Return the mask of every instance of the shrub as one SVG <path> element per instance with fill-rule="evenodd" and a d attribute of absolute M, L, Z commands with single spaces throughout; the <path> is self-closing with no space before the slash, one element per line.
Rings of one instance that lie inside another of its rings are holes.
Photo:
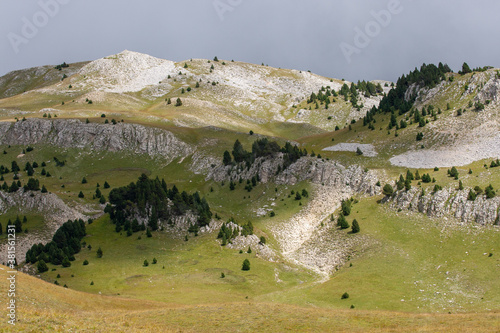
<path fill-rule="evenodd" d="M 149 266 L 149 262 L 146 260 L 148 259 L 144 260 L 143 265 L 145 267 Z"/>
<path fill-rule="evenodd" d="M 495 197 L 496 194 L 491 184 L 487 187 L 486 186 L 485 192 L 488 199 Z"/>
<path fill-rule="evenodd" d="M 65 267 L 70 267 L 71 265 L 71 264 L 67 256 L 62 260 L 62 266 Z"/>
<path fill-rule="evenodd" d="M 341 299 L 348 299 L 349 298 L 349 294 L 346 292 L 342 294 Z"/>
<path fill-rule="evenodd" d="M 96 253 L 98 258 L 102 258 L 103 254 L 103 252 L 101 248 L 102 247 L 99 247 Z"/>
<path fill-rule="evenodd" d="M 88 260 L 84 260 L 83 263 L 83 265 L 88 265 L 89 263 L 89 261 Z"/>
<path fill-rule="evenodd" d="M 392 196 L 394 192 L 393 188 L 390 184 L 386 184 L 383 188 L 383 194 L 386 196 Z"/>
<path fill-rule="evenodd" d="M 44 260 L 40 260 L 37 265 L 38 272 L 41 273 L 48 271 L 48 268 Z"/>

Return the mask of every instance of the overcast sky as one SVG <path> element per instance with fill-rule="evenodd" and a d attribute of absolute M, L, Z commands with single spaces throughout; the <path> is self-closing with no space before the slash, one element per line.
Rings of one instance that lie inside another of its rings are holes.
<path fill-rule="evenodd" d="M 353 81 L 378 79 L 393 80 L 423 63 L 447 63 L 457 72 L 465 60 L 472 67 L 488 65 L 500 67 L 500 19 L 500 0 L 469 1 L 461 0 L 340 0 L 148 0 L 144 1 L 92 0 L 0 0 L 0 75 L 16 69 L 49 64 L 94 60 L 126 49 L 149 54 L 160 58 L 179 61 L 191 58 L 212 58 L 216 55 L 221 59 L 236 60 L 285 68 L 308 70 L 326 76 Z"/>

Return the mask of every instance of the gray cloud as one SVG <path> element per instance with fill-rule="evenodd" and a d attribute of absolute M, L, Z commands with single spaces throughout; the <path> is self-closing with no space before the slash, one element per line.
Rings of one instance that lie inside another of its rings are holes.
<path fill-rule="evenodd" d="M 41 0 L 37 1 L 3 1 L 0 16 L 0 46 L 1 52 L 0 75 L 12 70 L 41 65 L 92 60 L 128 49 L 175 61 L 193 58 L 212 58 L 216 55 L 222 59 L 231 59 L 285 68 L 308 70 L 326 76 L 351 80 L 366 79 L 383 79 L 392 80 L 421 64 L 441 61 L 458 70 L 464 60 L 472 67 L 488 65 L 500 67 L 500 45 L 495 41 L 500 32 L 497 16 L 500 11 L 500 1 L 484 0 L 480 2 L 464 1 L 400 0 L 400 12 L 392 15 L 385 27 L 380 22 L 378 31 L 372 13 L 387 10 L 395 0 L 356 1 L 298 0 L 174 0 L 170 1 L 152 0 L 146 1 Z M 355 43 L 356 27 L 366 34 L 366 28 L 371 28 L 368 44 L 358 48 Z M 44 18 L 41 3 L 47 4 L 60 1 L 59 9 Z M 26 21 L 41 26 L 27 38 L 22 34 Z M 349 63 L 341 49 L 340 44 L 356 47 L 358 53 L 353 53 Z M 10 40 L 14 35 L 25 39 L 17 45 L 17 54 Z"/>

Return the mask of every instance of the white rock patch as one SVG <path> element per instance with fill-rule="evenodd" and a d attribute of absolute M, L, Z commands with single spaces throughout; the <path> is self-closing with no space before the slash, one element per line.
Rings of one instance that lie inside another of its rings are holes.
<path fill-rule="evenodd" d="M 448 149 L 411 151 L 393 157 L 389 160 L 393 165 L 406 167 L 419 168 L 447 167 L 468 165 L 472 162 L 488 158 L 500 158 L 500 132 L 496 136 L 482 141 L 469 144 L 457 145 Z"/>
<path fill-rule="evenodd" d="M 377 156 L 377 152 L 375 150 L 374 146 L 370 144 L 348 143 L 339 143 L 339 144 L 325 148 L 324 147 L 323 151 L 343 151 L 356 152 L 358 148 L 362 151 L 364 156 L 373 157 Z"/>

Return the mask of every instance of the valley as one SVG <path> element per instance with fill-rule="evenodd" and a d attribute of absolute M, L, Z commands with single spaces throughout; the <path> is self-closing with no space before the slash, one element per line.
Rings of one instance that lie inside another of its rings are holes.
<path fill-rule="evenodd" d="M 119 54 L 58 69 L 48 66 L 12 72 L 0 79 L 0 225 L 0 274 L 7 274 L 7 221 L 22 220 L 17 227 L 18 326 L 27 331 L 99 331 L 327 331 L 334 327 L 340 331 L 409 332 L 496 332 L 500 319 L 500 228 L 500 176 L 499 69 L 487 68 L 458 74 L 443 65 L 425 65 L 394 82 L 380 81 L 354 83 L 305 72 L 219 59 L 191 59 L 177 63 L 125 50 Z M 68 219 L 85 225 L 85 235 L 78 239 L 54 234 Z"/>

